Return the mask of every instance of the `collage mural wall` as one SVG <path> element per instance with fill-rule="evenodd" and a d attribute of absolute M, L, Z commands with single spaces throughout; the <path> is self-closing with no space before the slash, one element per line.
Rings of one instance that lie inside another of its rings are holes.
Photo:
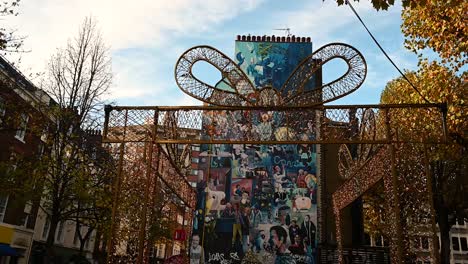
<path fill-rule="evenodd" d="M 317 170 L 316 149 L 314 145 L 268 145 L 233 144 L 229 145 L 201 145 L 199 157 L 199 181 L 197 185 L 198 194 L 192 241 L 190 247 L 192 263 L 202 263 L 195 259 L 203 256 L 206 263 L 247 263 L 249 259 L 264 263 L 314 263 L 317 241 Z M 273 43 L 236 41 L 235 61 L 258 89 L 265 86 L 281 87 L 290 74 L 303 59 L 312 53 L 312 43 Z M 203 115 L 203 129 L 221 138 L 236 138 L 236 133 L 242 133 L 245 124 L 243 115 L 247 114 L 253 117 L 254 137 L 263 140 L 276 140 L 289 130 L 283 126 L 285 117 L 281 113 L 272 111 L 219 112 L 215 115 Z M 315 139 L 314 125 L 309 123 L 304 131 L 294 131 L 303 138 Z M 214 123 L 218 124 L 215 132 L 210 125 Z M 313 118 L 304 122 L 314 122 Z"/>

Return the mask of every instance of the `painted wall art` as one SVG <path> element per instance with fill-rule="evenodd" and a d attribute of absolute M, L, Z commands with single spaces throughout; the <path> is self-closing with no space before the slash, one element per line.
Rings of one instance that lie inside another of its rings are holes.
<path fill-rule="evenodd" d="M 244 144 L 214 144 L 200 146 L 199 168 L 204 178 L 197 184 L 198 200 L 193 233 L 197 241 L 203 248 L 205 263 L 240 263 L 245 259 L 245 263 L 315 263 L 317 243 L 317 151 L 315 145 L 266 145 Z M 291 73 L 302 60 L 312 53 L 312 43 L 287 43 L 249 42 L 237 41 L 235 52 L 236 62 L 258 88 L 269 86 L 280 88 Z M 220 111 L 207 113 L 203 118 L 203 130 L 211 136 L 222 138 L 244 138 L 245 126 L 249 125 L 255 128 L 252 137 L 259 140 L 278 140 L 293 132 L 295 137 L 314 139 L 316 135 L 313 124 L 303 126 L 305 131 L 292 131 L 283 126 L 286 117 L 279 112 L 269 111 L 231 112 Z M 313 118 L 303 122 L 315 122 Z"/>

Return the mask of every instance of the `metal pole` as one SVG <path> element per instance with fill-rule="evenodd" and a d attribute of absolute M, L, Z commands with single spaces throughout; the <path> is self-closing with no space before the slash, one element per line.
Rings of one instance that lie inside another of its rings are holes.
<path fill-rule="evenodd" d="M 107 243 L 107 263 L 112 264 L 113 262 L 113 257 L 115 245 L 116 227 L 118 215 L 118 210 L 122 181 L 123 167 L 123 163 L 125 146 L 124 139 L 125 141 L 126 128 L 128 117 L 128 109 L 125 113 L 124 124 L 123 136 L 123 140 L 120 144 L 119 151 L 119 159 L 117 173 L 114 185 L 114 199 L 112 209 L 110 235 L 109 239 Z M 107 118 L 106 122 L 107 124 L 109 120 Z M 105 125 L 108 127 L 108 124 Z"/>
<path fill-rule="evenodd" d="M 438 264 L 440 263 L 439 254 L 439 246 L 437 232 L 436 221 L 435 216 L 436 214 L 434 206 L 434 202 L 432 184 L 432 176 L 430 172 L 429 157 L 427 149 L 427 144 L 423 144 L 424 150 L 424 164 L 427 183 L 428 198 L 429 200 L 431 215 L 432 243 L 432 247 L 431 254 L 434 261 L 434 264 Z"/>
<path fill-rule="evenodd" d="M 338 262 L 339 264 L 343 264 L 344 263 L 343 254 L 343 239 L 341 230 L 342 231 L 341 227 L 342 223 L 341 218 L 341 210 L 339 209 L 338 208 L 335 212 L 335 224 L 336 230 L 337 248 Z"/>
<path fill-rule="evenodd" d="M 155 162 L 156 166 L 154 175 L 153 180 L 154 180 L 153 187 L 152 185 L 153 189 L 151 200 L 151 206 L 150 221 L 156 222 L 157 221 L 155 209 L 157 202 L 157 200 L 156 200 L 159 196 L 158 191 L 160 187 L 159 184 L 159 167 L 161 151 L 159 147 L 159 145 L 156 150 L 156 157 L 157 157 Z M 150 236 L 150 239 L 148 239 L 148 248 L 154 246 L 155 240 L 154 236 Z M 146 250 L 144 258 L 147 262 L 149 258 L 149 250 Z"/>
<path fill-rule="evenodd" d="M 202 241 L 201 246 L 204 247 L 205 233 L 205 220 L 207 212 L 206 211 L 206 206 L 207 200 L 209 197 L 209 192 L 206 192 L 205 197 L 205 201 L 203 207 L 203 224 L 202 237 Z M 212 159 L 211 154 L 212 156 L 212 145 L 210 144 L 207 152 L 208 154 L 208 160 L 209 162 L 207 172 L 207 181 L 206 183 L 207 187 L 205 188 L 209 189 L 209 184 L 208 186 L 210 179 L 210 171 Z"/>
<path fill-rule="evenodd" d="M 138 242 L 139 245 L 137 259 L 137 264 L 142 264 L 145 260 L 144 253 L 147 248 L 148 244 L 144 242 L 146 242 L 146 234 L 147 214 L 147 210 L 149 199 L 149 195 L 151 184 L 152 167 L 152 163 L 154 144 L 156 138 L 156 134 L 155 130 L 156 130 L 157 123 L 153 124 L 153 130 L 151 136 L 152 140 L 148 143 L 145 142 L 144 160 L 146 161 L 146 187 L 144 196 L 144 200 L 143 209 L 141 217 L 142 217 L 139 229 Z M 153 120 L 157 122 L 157 118 L 158 113 L 156 110 L 154 115 Z M 145 158 L 146 152 L 147 154 Z M 149 144 L 149 146 L 146 145 Z"/>
<path fill-rule="evenodd" d="M 391 143 L 392 138 L 390 124 L 390 118 L 389 113 L 387 109 L 385 109 L 385 115 L 386 119 L 385 123 L 386 129 L 386 138 L 389 142 L 389 147 L 391 162 L 391 174 L 390 189 L 389 191 L 390 197 L 387 198 L 392 212 L 393 217 L 390 218 L 390 223 L 395 225 L 396 231 L 396 238 L 392 240 L 396 255 L 392 257 L 394 263 L 403 263 L 403 248 L 402 250 L 403 242 L 403 235 L 400 216 L 400 201 L 397 190 L 399 189 L 398 178 L 396 167 L 396 158 L 395 147 L 393 143 Z"/>

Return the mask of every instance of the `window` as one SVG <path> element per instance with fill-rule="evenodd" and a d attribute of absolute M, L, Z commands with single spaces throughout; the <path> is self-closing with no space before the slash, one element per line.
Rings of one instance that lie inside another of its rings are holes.
<path fill-rule="evenodd" d="M 41 136 L 41 141 L 46 142 L 47 140 L 49 128 L 47 125 L 43 130 Z"/>
<path fill-rule="evenodd" d="M 23 142 L 24 142 L 24 138 L 26 133 L 27 124 L 28 124 L 29 117 L 27 114 L 23 113 L 24 114 L 21 114 L 20 122 L 15 136 L 17 139 Z"/>
<path fill-rule="evenodd" d="M 192 163 L 197 163 L 198 164 L 199 163 L 199 159 L 195 157 L 191 159 Z"/>
<path fill-rule="evenodd" d="M 172 252 L 173 254 L 171 255 L 176 255 L 180 254 L 180 246 L 176 244 L 175 244 L 173 248 L 173 252 Z"/>
<path fill-rule="evenodd" d="M 177 217 L 177 224 L 178 222 L 181 226 L 183 223 L 183 221 L 184 219 L 182 215 L 178 214 Z"/>
<path fill-rule="evenodd" d="M 422 248 L 425 249 L 429 249 L 429 239 L 426 237 L 422 237 L 421 239 L 422 243 L 420 244 L 422 244 Z"/>
<path fill-rule="evenodd" d="M 43 240 L 47 240 L 48 235 L 50 227 L 50 221 L 49 217 L 47 217 L 45 222 L 44 225 L 42 232 L 42 238 Z"/>
<path fill-rule="evenodd" d="M 22 220 L 21 226 L 25 227 L 26 229 L 29 219 L 30 214 L 29 216 L 29 214 L 25 214 L 24 218 Z"/>
<path fill-rule="evenodd" d="M 458 219 L 457 217 L 457 224 L 460 226 L 464 226 L 465 222 L 464 224 L 464 218 L 459 217 Z"/>
<path fill-rule="evenodd" d="M 76 247 L 77 245 L 78 247 L 79 241 L 78 229 L 77 231 L 75 227 L 75 232 L 74 236 L 73 243 Z"/>
<path fill-rule="evenodd" d="M 88 238 L 88 239 L 85 240 L 85 243 L 84 248 L 89 250 L 89 245 L 91 244 L 89 244 L 91 237 L 90 235 Z"/>
<path fill-rule="evenodd" d="M 9 172 L 13 172 L 16 171 L 18 164 L 17 154 L 13 152 L 10 153 L 9 161 L 10 165 Z"/>
<path fill-rule="evenodd" d="M 191 175 L 198 175 L 198 170 L 193 170 L 192 168 L 191 173 Z"/>
<path fill-rule="evenodd" d="M 375 246 L 379 247 L 383 246 L 382 236 L 378 235 L 375 237 Z"/>
<path fill-rule="evenodd" d="M 468 247 L 467 238 L 465 237 L 460 237 L 461 250 L 464 251 L 468 251 Z"/>
<path fill-rule="evenodd" d="M 8 202 L 9 195 L 6 196 L 0 195 L 0 222 L 3 222 L 7 206 Z"/>
<path fill-rule="evenodd" d="M 56 242 L 61 243 L 63 243 L 64 235 L 64 223 L 62 220 L 60 223 L 59 221 L 58 227 L 56 233 Z"/>
<path fill-rule="evenodd" d="M 198 145 L 192 145 L 191 149 L 193 150 L 191 151 L 200 151 L 200 146 Z"/>
<path fill-rule="evenodd" d="M 460 249 L 458 237 L 452 237 L 452 247 L 454 251 L 459 251 Z"/>
<path fill-rule="evenodd" d="M 165 257 L 165 253 L 166 245 L 164 244 L 158 244 L 156 247 L 156 256 L 159 258 L 163 258 Z"/>

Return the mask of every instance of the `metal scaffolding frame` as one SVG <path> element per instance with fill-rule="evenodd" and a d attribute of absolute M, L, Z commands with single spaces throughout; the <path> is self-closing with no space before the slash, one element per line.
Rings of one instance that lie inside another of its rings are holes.
<path fill-rule="evenodd" d="M 341 243 L 340 224 L 340 211 L 374 185 L 378 180 L 384 179 L 390 199 L 389 204 L 394 205 L 399 204 L 398 197 L 395 193 L 398 189 L 396 176 L 394 172 L 395 164 L 395 146 L 403 144 L 436 144 L 446 142 L 445 123 L 444 113 L 446 108 L 444 104 L 408 104 L 406 105 L 361 105 L 339 106 L 281 107 L 215 107 L 211 106 L 151 107 L 127 107 L 123 106 L 107 108 L 103 143 L 119 144 L 123 148 L 129 144 L 143 144 L 151 151 L 152 147 L 158 149 L 159 160 L 162 156 L 172 161 L 171 174 L 161 171 L 157 174 L 166 184 L 169 189 L 173 192 L 191 209 L 194 205 L 194 193 L 173 161 L 181 158 L 162 151 L 164 145 L 167 150 L 178 144 L 343 144 L 340 153 L 340 167 L 348 163 L 347 174 L 348 180 L 333 194 L 334 206 L 337 222 L 337 236 L 339 244 Z M 253 125 L 251 119 L 242 120 L 242 125 L 248 128 L 243 134 L 233 138 L 226 134 L 212 132 L 217 130 L 217 117 L 232 116 L 239 113 L 247 117 L 255 111 L 273 111 L 284 117 L 286 132 L 269 140 L 257 139 L 252 129 Z M 391 206 L 396 228 L 396 240 L 392 245 L 392 260 L 401 263 L 403 248 L 402 231 L 398 224 L 399 208 Z M 431 130 L 418 126 L 411 128 L 405 127 L 404 131 L 395 119 L 406 115 L 427 115 Z M 344 156 L 343 146 L 357 145 L 360 160 L 351 166 Z M 295 132 L 313 128 L 318 132 L 315 140 L 304 139 L 297 136 Z M 391 172 L 385 174 L 385 170 L 374 170 L 376 161 L 380 167 L 390 164 Z M 123 152 L 120 152 L 119 163 L 119 173 L 123 169 Z M 148 163 L 147 172 L 149 176 L 155 168 Z M 140 232 L 145 229 L 146 223 L 142 222 Z M 202 116 L 209 116 L 210 120 L 204 120 Z M 139 238 L 145 238 L 143 232 Z M 425 134 L 424 141 L 420 135 Z M 152 155 L 150 151 L 146 155 Z M 246 120 L 251 122 L 246 124 Z"/>
<path fill-rule="evenodd" d="M 391 242 L 392 263 L 403 263 L 403 237 L 398 196 L 399 183 L 396 173 L 400 145 L 437 144 L 446 143 L 446 130 L 445 119 L 447 106 L 443 104 L 359 105 L 324 106 L 323 104 L 344 96 L 359 88 L 366 76 L 367 66 L 360 52 L 347 44 L 333 43 L 321 48 L 302 61 L 280 89 L 272 87 L 255 88 L 237 64 L 216 49 L 206 46 L 199 46 L 188 50 L 178 60 L 175 71 L 176 82 L 184 92 L 210 105 L 200 106 L 156 106 L 152 107 L 118 106 L 106 106 L 103 142 L 112 145 L 118 164 L 118 176 L 114 185 L 114 204 L 112 214 L 111 238 L 108 247 L 109 261 L 113 259 L 117 249 L 118 230 L 123 226 L 119 211 L 123 180 L 145 174 L 146 187 L 141 195 L 142 200 L 137 240 L 138 248 L 136 263 L 147 263 L 149 249 L 148 224 L 151 214 L 147 209 L 163 186 L 177 196 L 177 200 L 183 207 L 194 209 L 195 193 L 184 177 L 184 163 L 190 155 L 190 151 L 177 152 L 178 145 L 209 144 L 340 144 L 340 171 L 347 180 L 333 195 L 333 206 L 336 217 L 337 237 L 339 248 L 339 259 L 342 264 L 341 211 L 378 181 L 384 180 L 391 216 L 390 220 L 395 227 L 395 235 Z M 339 79 L 318 87 L 310 87 L 310 82 L 325 63 L 336 58 L 344 60 L 349 68 Z M 193 77 L 192 66 L 199 61 L 208 62 L 220 71 L 223 79 L 232 88 L 222 90 Z M 279 121 L 273 125 L 274 133 L 267 138 L 258 134 L 255 128 L 258 115 L 265 112 L 274 114 Z M 398 121 L 400 117 L 425 116 L 425 121 L 431 127 L 418 125 L 402 128 Z M 306 131 L 312 132 L 313 138 L 300 137 Z M 350 153 L 350 146 L 355 146 L 357 156 Z M 132 175 L 132 170 L 136 167 L 143 168 Z M 318 182 L 319 196 L 321 195 L 321 178 Z M 372 168 L 383 167 L 378 173 Z M 323 220 L 318 220 L 318 231 Z M 167 166 L 162 168 L 161 161 Z"/>

